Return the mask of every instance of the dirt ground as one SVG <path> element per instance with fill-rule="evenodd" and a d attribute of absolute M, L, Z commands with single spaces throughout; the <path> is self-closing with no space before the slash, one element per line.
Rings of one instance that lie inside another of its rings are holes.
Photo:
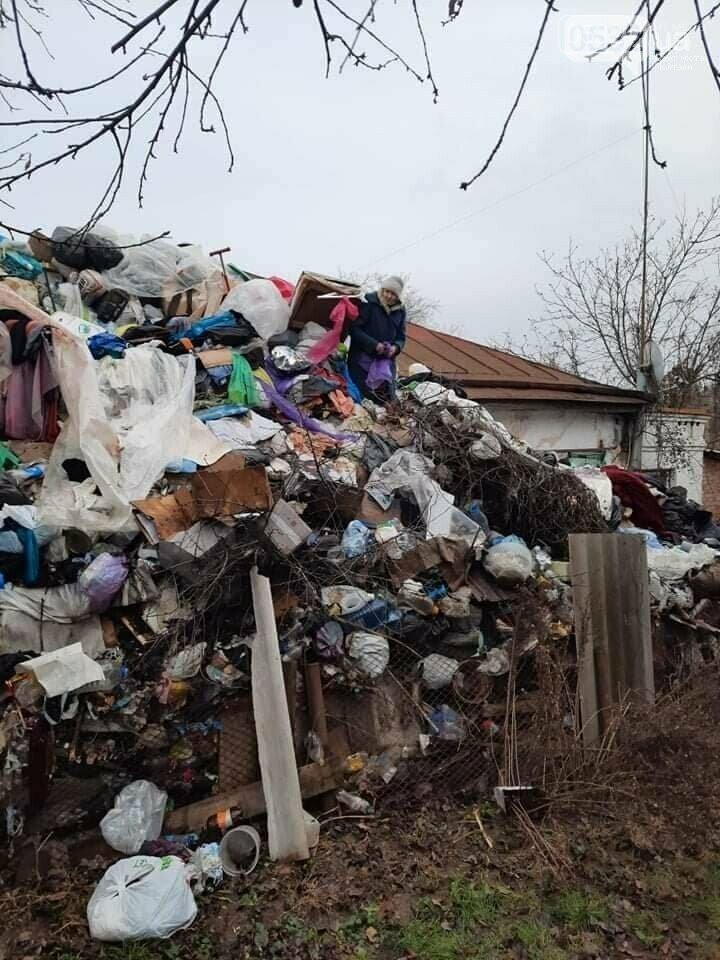
<path fill-rule="evenodd" d="M 246 881 L 225 881 L 217 891 L 198 896 L 199 914 L 190 929 L 168 940 L 106 945 L 90 940 L 85 919 L 86 904 L 105 866 L 97 860 L 80 860 L 67 871 L 61 856 L 54 866 L 52 837 L 43 848 L 50 865 L 37 872 L 25 857 L 25 882 L 19 882 L 11 863 L 5 871 L 0 906 L 4 920 L 0 934 L 0 958 L 48 957 L 54 960 L 217 960 L 221 958 L 277 958 L 281 960 L 397 960 L 571 960 L 575 958 L 720 958 L 720 752 L 717 747 L 718 712 L 717 677 L 706 678 L 701 694 L 677 699 L 655 712 L 654 719 L 642 718 L 595 764 L 590 783 L 575 768 L 571 786 L 557 777 L 542 812 L 504 816 L 487 797 L 468 804 L 431 801 L 419 810 L 378 811 L 374 818 L 343 818 L 328 813 L 314 858 L 302 865 L 277 865 L 264 860 Z"/>

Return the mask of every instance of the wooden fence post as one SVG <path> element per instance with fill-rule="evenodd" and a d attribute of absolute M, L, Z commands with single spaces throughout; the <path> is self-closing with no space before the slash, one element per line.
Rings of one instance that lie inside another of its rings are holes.
<path fill-rule="evenodd" d="M 578 681 L 583 739 L 586 745 L 597 745 L 605 732 L 613 711 L 629 694 L 646 702 L 654 702 L 653 657 L 646 548 L 643 538 L 637 535 L 616 534 L 574 534 L 570 536 L 570 566 L 573 591 L 578 662 Z"/>

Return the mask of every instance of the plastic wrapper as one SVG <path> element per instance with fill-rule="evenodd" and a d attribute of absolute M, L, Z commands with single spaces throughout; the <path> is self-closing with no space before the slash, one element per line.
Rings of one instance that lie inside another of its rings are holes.
<path fill-rule="evenodd" d="M 107 609 L 127 578 L 128 574 L 128 559 L 124 556 L 116 556 L 109 553 L 103 553 L 94 558 L 78 579 L 78 584 L 88 599 L 91 612 L 96 613 L 102 613 Z"/>
<path fill-rule="evenodd" d="M 138 856 L 122 860 L 112 865 L 101 878 L 88 904 L 87 915 L 91 936 L 97 940 L 111 942 L 157 938 L 167 938 L 191 925 L 197 913 L 197 906 L 186 877 L 186 869 L 181 860 L 175 857 L 154 857 Z"/>
<path fill-rule="evenodd" d="M 192 357 L 175 358 L 149 345 L 136 346 L 121 360 L 105 359 L 94 361 L 85 343 L 56 329 L 53 333 L 57 374 L 68 415 L 52 451 L 39 500 L 40 516 L 45 524 L 91 531 L 113 531 L 121 529 L 131 517 L 131 501 L 145 498 L 169 462 L 186 457 L 201 462 L 206 453 L 210 463 L 225 449 L 192 415 L 194 390 L 195 362 Z M 71 457 L 85 462 L 92 477 L 83 483 L 72 483 L 61 464 Z M 190 450 L 200 448 L 195 456 Z"/>
<path fill-rule="evenodd" d="M 276 286 L 269 280 L 255 279 L 236 285 L 225 298 L 222 304 L 222 310 L 232 310 L 242 314 L 253 326 L 261 338 L 266 340 L 270 337 L 287 329 L 289 318 L 289 307 Z"/>
<path fill-rule="evenodd" d="M 161 833 L 167 799 L 167 794 L 148 781 L 138 780 L 125 787 L 115 798 L 115 806 L 105 816 L 99 825 L 104 840 L 114 849 L 126 854 L 136 854 L 146 841 L 156 840 Z"/>
<path fill-rule="evenodd" d="M 510 586 L 522 583 L 532 575 L 533 569 L 533 556 L 527 546 L 517 538 L 507 537 L 490 547 L 484 559 L 484 567 L 499 583 Z"/>

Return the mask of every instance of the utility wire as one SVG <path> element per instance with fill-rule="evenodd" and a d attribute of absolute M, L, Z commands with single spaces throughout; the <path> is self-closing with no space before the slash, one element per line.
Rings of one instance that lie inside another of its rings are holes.
<path fill-rule="evenodd" d="M 389 252 L 365 264 L 358 269 L 365 270 L 418 245 L 505 202 L 531 190 L 543 184 L 575 166 L 594 157 L 620 143 L 637 135 L 640 131 L 635 129 L 591 152 L 581 156 L 554 170 L 542 178 L 525 186 L 459 218 L 449 222 L 405 245 Z"/>

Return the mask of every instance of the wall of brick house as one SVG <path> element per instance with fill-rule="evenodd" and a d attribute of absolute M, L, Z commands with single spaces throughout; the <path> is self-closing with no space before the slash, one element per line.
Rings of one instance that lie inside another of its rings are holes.
<path fill-rule="evenodd" d="M 703 483 L 703 505 L 713 513 L 714 517 L 720 518 L 720 458 L 706 456 L 704 460 Z"/>

